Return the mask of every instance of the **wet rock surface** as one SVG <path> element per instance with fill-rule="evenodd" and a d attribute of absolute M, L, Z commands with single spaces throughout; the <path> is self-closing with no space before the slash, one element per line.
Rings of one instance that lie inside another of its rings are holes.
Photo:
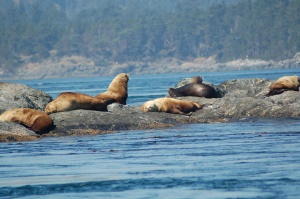
<path fill-rule="evenodd" d="M 180 124 L 187 123 L 227 122 L 233 120 L 245 118 L 283 118 L 300 117 L 300 92 L 294 91 L 287 91 L 282 94 L 268 97 L 266 95 L 272 82 L 266 79 L 240 79 L 236 80 L 230 80 L 214 87 L 220 92 L 221 98 L 214 98 L 210 99 L 198 97 L 181 97 L 177 98 L 198 102 L 205 105 L 204 108 L 195 112 L 190 116 L 154 112 L 142 113 L 139 106 L 126 106 L 114 103 L 108 106 L 108 112 L 84 110 L 77 110 L 51 114 L 50 116 L 53 120 L 55 127 L 48 133 L 42 136 L 55 136 L 78 135 L 95 134 L 108 133 L 123 130 L 145 129 L 156 128 L 164 128 Z M 0 135 L 5 134 L 2 132 L 17 132 L 14 128 L 18 129 L 20 125 L 16 124 L 12 124 L 9 128 L 0 123 Z M 36 135 L 31 133 L 30 136 L 38 138 Z"/>

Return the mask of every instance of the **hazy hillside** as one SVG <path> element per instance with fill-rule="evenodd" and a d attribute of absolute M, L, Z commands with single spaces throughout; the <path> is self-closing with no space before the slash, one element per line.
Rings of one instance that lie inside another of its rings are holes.
<path fill-rule="evenodd" d="M 88 0 L 1 0 L 0 17 L 0 69 L 5 72 L 13 73 L 17 67 L 33 62 L 38 63 L 47 60 L 57 60 L 70 56 L 84 57 L 92 61 L 95 66 L 107 66 L 112 63 L 145 62 L 166 58 L 175 58 L 181 60 L 190 60 L 200 57 L 207 58 L 213 56 L 220 61 L 227 61 L 244 58 L 283 60 L 293 57 L 300 50 L 300 0 L 294 0 L 203 0 L 199 1 L 181 0 Z"/>
<path fill-rule="evenodd" d="M 124 10 L 147 10 L 145 9 L 154 10 L 158 10 L 164 12 L 175 12 L 178 6 L 182 6 L 188 2 L 187 0 L 112 0 L 63 0 L 5 0 L 1 0 L 1 5 L 0 9 L 5 10 L 9 9 L 13 6 L 18 6 L 23 5 L 27 13 L 32 12 L 36 5 L 42 10 L 46 10 L 54 6 L 58 6 L 69 18 L 74 18 L 78 14 L 84 10 L 93 10 L 95 9 L 99 11 L 114 8 Z M 206 8 L 214 4 L 218 4 L 224 2 L 227 4 L 233 4 L 243 0 L 200 0 L 196 3 L 199 7 Z"/>

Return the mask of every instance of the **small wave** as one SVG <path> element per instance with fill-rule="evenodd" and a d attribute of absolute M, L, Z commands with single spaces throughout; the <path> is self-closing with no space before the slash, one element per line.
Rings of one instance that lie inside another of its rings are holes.
<path fill-rule="evenodd" d="M 30 185 L 18 187 L 6 187 L 0 188 L 0 198 L 12 197 L 16 198 L 21 197 L 43 195 L 49 195 L 63 193 L 69 193 L 114 192 L 120 192 L 138 189 L 162 189 L 185 188 L 201 190 L 218 190 L 234 192 L 240 192 L 244 189 L 251 189 L 256 191 L 258 195 L 267 192 L 272 193 L 277 197 L 282 197 L 279 191 L 273 190 L 272 188 L 274 184 L 289 184 L 298 183 L 300 182 L 288 178 L 284 178 L 276 180 L 269 179 L 267 184 L 265 181 L 255 180 L 232 179 L 210 180 L 205 180 L 199 177 L 188 177 L 186 178 L 146 178 L 136 179 L 114 180 L 101 181 L 87 182 L 83 182 L 63 184 Z"/>

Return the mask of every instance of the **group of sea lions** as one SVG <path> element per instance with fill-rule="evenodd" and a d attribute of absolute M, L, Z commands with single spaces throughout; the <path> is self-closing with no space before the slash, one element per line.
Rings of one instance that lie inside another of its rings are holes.
<path fill-rule="evenodd" d="M 27 127 L 37 133 L 42 134 L 48 130 L 53 127 L 53 122 L 49 115 L 49 114 L 59 112 L 69 111 L 79 109 L 91 110 L 102 111 L 107 111 L 107 106 L 112 103 L 116 102 L 121 104 L 126 105 L 126 101 L 128 96 L 127 88 L 127 84 L 129 79 L 129 75 L 122 73 L 117 75 L 110 84 L 106 92 L 104 92 L 94 97 L 84 94 L 80 93 L 68 92 L 63 92 L 55 99 L 48 104 L 45 109 L 45 112 L 38 110 L 27 108 L 17 108 L 4 112 L 0 117 L 0 121 L 8 121 L 18 123 Z"/>
<path fill-rule="evenodd" d="M 102 111 L 108 111 L 107 106 L 116 102 L 125 105 L 128 97 L 128 87 L 129 75 L 125 73 L 121 73 L 114 78 L 105 92 L 93 97 L 82 93 L 66 92 L 61 93 L 60 95 L 46 106 L 45 112 L 28 108 L 18 108 L 6 111 L 0 117 L 0 121 L 8 121 L 21 124 L 36 132 L 41 134 L 53 127 L 53 121 L 48 115 L 52 113 L 68 111 L 79 109 Z M 173 99 L 174 97 L 187 96 L 193 96 L 209 98 L 217 98 L 218 94 L 214 87 L 204 84 L 202 77 L 196 76 L 191 79 L 190 83 L 178 88 L 168 88 L 169 97 L 159 98 L 145 102 L 140 108 L 142 112 L 162 112 L 185 115 L 190 115 L 197 110 L 203 108 L 203 106 L 197 102 L 193 102 L 186 100 Z M 280 94 L 288 90 L 299 91 L 300 83 L 298 76 L 284 76 L 275 81 L 270 87 L 270 92 L 265 96 Z"/>

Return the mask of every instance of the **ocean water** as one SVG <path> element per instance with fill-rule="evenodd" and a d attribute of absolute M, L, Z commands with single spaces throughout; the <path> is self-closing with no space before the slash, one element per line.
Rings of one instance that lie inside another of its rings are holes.
<path fill-rule="evenodd" d="M 227 123 L 180 125 L 172 128 L 128 131 L 121 131 L 110 134 L 87 136 L 49 137 L 41 140 L 28 142 L 0 143 L 0 198 L 122 198 L 251 198 L 300 198 L 300 118 L 286 119 L 250 119 Z M 238 71 L 224 72 L 148 75 L 131 75 L 129 83 L 129 92 L 128 105 L 138 105 L 149 99 L 164 96 L 167 92 L 168 87 L 172 87 L 183 77 L 203 76 L 206 81 L 218 84 L 230 79 L 247 78 L 261 78 L 276 79 L 284 75 L 299 75 L 299 69 L 279 69 L 260 71 Z M 113 77 L 50 79 L 28 80 L 16 80 L 11 82 L 21 83 L 44 91 L 55 97 L 61 92 L 72 91 L 95 95 L 105 90 Z"/>

